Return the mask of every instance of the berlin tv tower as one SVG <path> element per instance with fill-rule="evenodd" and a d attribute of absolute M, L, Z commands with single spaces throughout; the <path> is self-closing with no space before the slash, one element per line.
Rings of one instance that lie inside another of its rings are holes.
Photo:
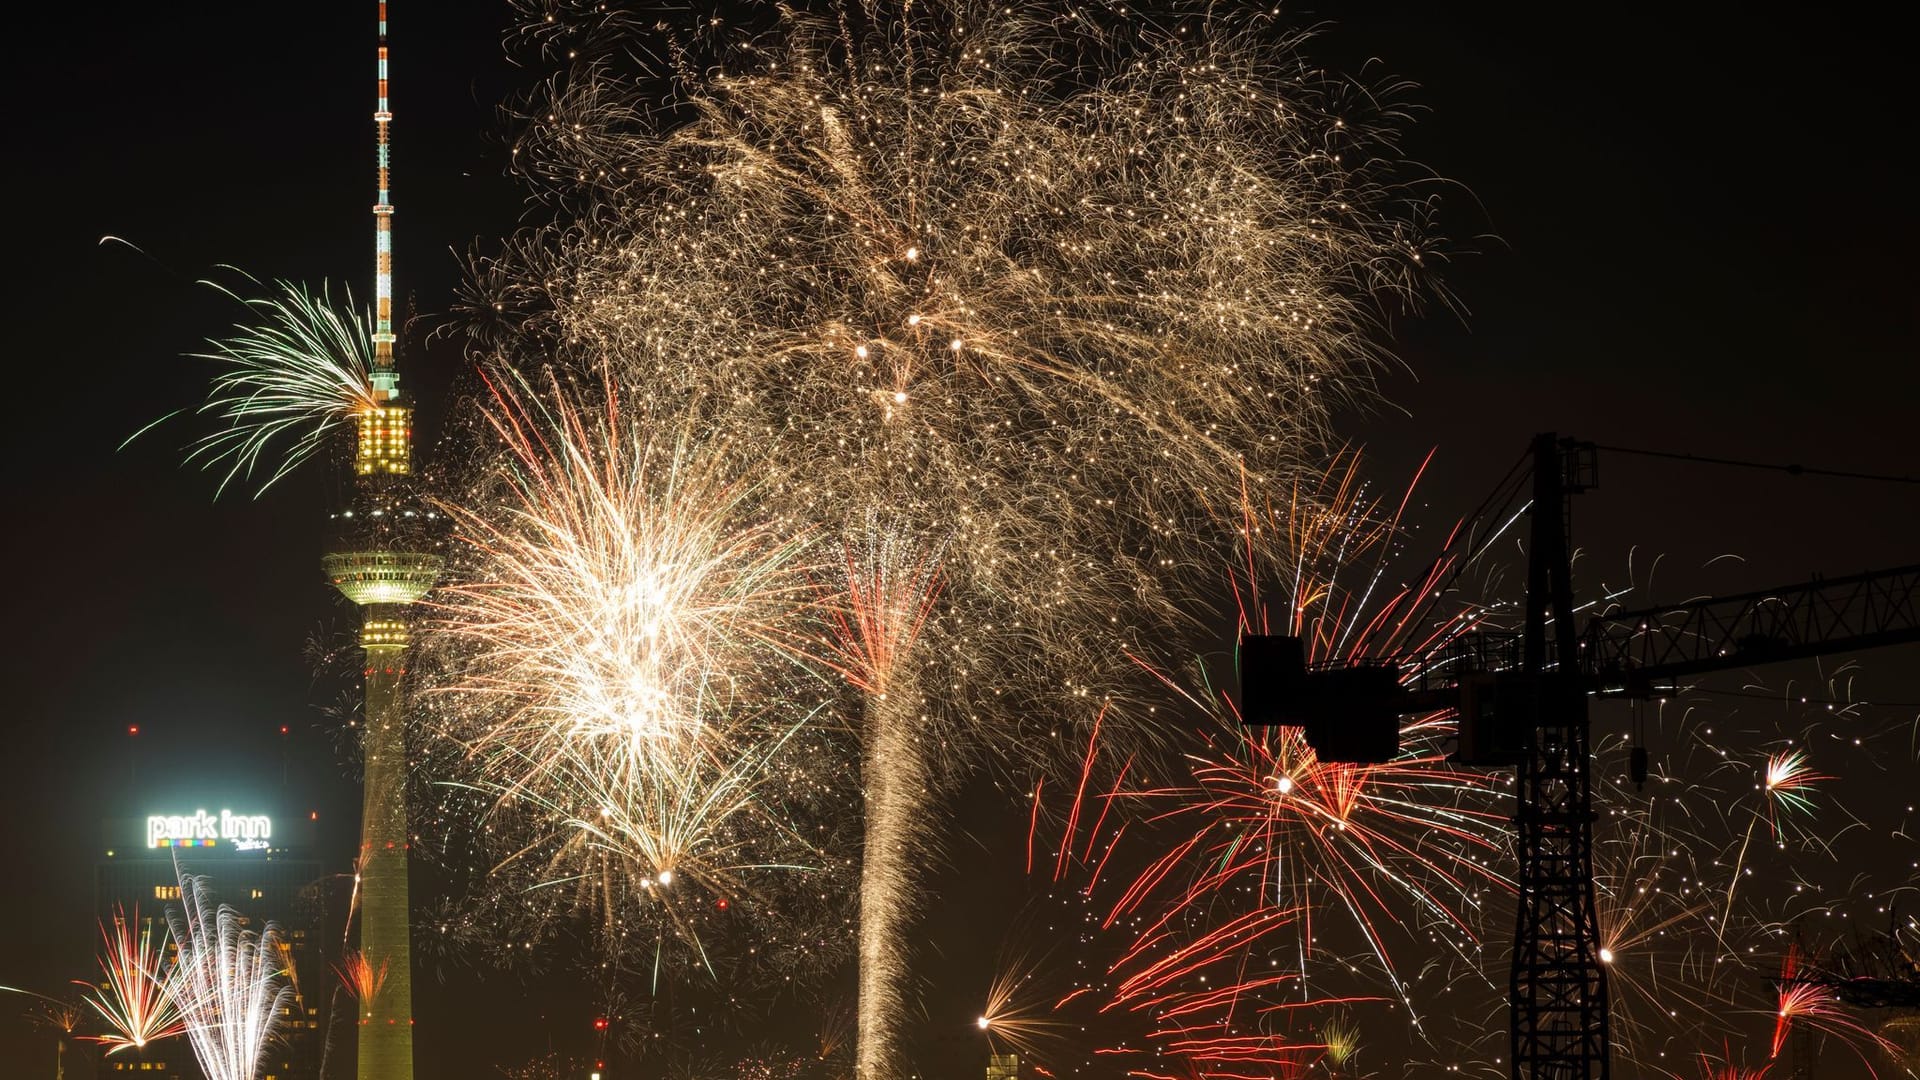
<path fill-rule="evenodd" d="M 392 314 L 392 203 L 390 193 L 387 3 L 379 6 L 377 133 L 376 294 L 375 356 L 371 379 L 374 403 L 356 416 L 355 490 L 349 506 L 333 514 L 334 531 L 322 565 L 333 586 L 363 610 L 360 644 L 364 652 L 363 823 L 358 882 L 361 954 L 374 971 L 385 973 L 384 982 L 370 1000 L 359 1002 L 358 1080 L 412 1080 L 413 1072 L 404 686 L 409 642 L 407 608 L 432 589 L 444 562 L 436 550 L 438 517 L 412 486 L 412 411 L 401 389 L 395 365 Z"/>

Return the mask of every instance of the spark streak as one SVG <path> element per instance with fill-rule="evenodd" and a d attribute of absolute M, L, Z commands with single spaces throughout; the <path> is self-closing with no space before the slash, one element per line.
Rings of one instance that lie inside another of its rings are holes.
<path fill-rule="evenodd" d="M 212 896 L 204 878 L 181 876 L 181 911 L 168 913 L 178 954 L 172 986 L 185 1029 L 201 1068 L 210 1080 L 253 1080 L 283 1010 L 291 1006 L 294 992 L 282 979 L 277 927 L 270 924 L 257 934 L 245 928 L 241 914 L 226 905 L 212 906 Z"/>
<path fill-rule="evenodd" d="M 350 291 L 344 305 L 336 306 L 325 289 L 317 296 L 290 282 L 278 282 L 269 296 L 243 298 L 222 286 L 214 286 L 246 306 L 256 320 L 238 325 L 233 336 L 211 342 L 212 351 L 198 356 L 222 364 L 200 413 L 212 415 L 222 427 L 192 444 L 186 459 L 210 470 L 224 469 L 220 490 L 237 479 L 258 480 L 258 493 L 286 476 L 325 445 L 332 434 L 355 414 L 376 407 L 370 375 L 373 359 L 369 320 L 353 313 Z"/>
<path fill-rule="evenodd" d="M 99 959 L 105 985 L 97 989 L 90 986 L 85 1000 L 110 1027 L 110 1034 L 87 1037 L 108 1047 L 108 1055 L 125 1050 L 139 1050 L 153 1042 L 183 1033 L 184 1021 L 174 997 L 172 975 L 167 966 L 167 933 L 164 924 L 157 939 L 150 919 L 143 925 L 137 907 L 130 918 L 123 910 L 115 909 L 110 930 L 104 922 L 99 926 L 105 951 Z"/>

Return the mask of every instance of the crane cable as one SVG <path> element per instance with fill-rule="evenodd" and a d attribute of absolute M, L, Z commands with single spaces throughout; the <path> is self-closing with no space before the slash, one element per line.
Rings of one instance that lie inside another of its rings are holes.
<path fill-rule="evenodd" d="M 1595 444 L 1595 449 L 1610 452 L 1719 465 L 1784 472 L 1793 475 L 1813 475 L 1880 482 L 1907 484 L 1920 484 L 1920 477 L 1822 468 L 1792 464 L 1768 463 L 1674 452 Z"/>

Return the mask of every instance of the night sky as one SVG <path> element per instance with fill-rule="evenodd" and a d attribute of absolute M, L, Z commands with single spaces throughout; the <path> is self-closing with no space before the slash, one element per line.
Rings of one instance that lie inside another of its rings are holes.
<path fill-rule="evenodd" d="M 14 254 L 10 293 L 18 403 L 7 427 L 11 576 L 0 809 L 10 885 L 0 889 L 0 983 L 50 989 L 91 971 L 91 875 L 100 821 L 166 791 L 254 792 L 321 815 L 323 856 L 343 862 L 353 845 L 358 791 L 335 751 L 303 648 L 314 631 L 352 618 L 319 575 L 320 530 L 333 487 L 325 469 L 307 469 L 255 501 L 178 462 L 196 427 L 175 419 L 116 449 L 151 420 L 198 403 L 209 365 L 181 357 L 237 321 L 234 304 L 195 282 L 229 264 L 264 279 L 343 282 L 371 295 L 373 4 L 338 3 L 200 8 L 164 5 L 40 6 L 14 18 Z M 1418 501 L 1435 528 L 1470 509 L 1539 430 L 1610 444 L 1879 473 L 1920 475 L 1916 271 L 1920 226 L 1905 146 L 1917 103 L 1901 36 L 1868 6 L 1786 19 L 1579 9 L 1580 20 L 1525 6 L 1388 3 L 1295 8 L 1299 25 L 1332 20 L 1309 52 L 1339 70 L 1389 72 L 1420 84 L 1410 97 L 1426 109 L 1402 145 L 1430 170 L 1454 254 L 1440 271 L 1457 304 L 1390 323 L 1404 369 L 1382 373 L 1380 402 L 1341 420 L 1383 486 L 1394 488 L 1437 446 Z M 1601 488 L 1576 506 L 1581 586 L 1638 582 L 1643 603 L 1916 562 L 1920 488 L 1602 455 Z M 537 76 L 506 62 L 500 4 L 441 2 L 394 5 L 395 217 L 403 370 L 430 434 L 464 365 L 457 337 L 442 337 L 464 253 L 516 228 L 526 211 L 506 161 L 497 104 Z M 984 961 L 1007 930 L 988 917 L 1018 891 L 1022 812 L 977 790 L 958 804 L 955 836 L 928 909 L 930 1026 L 958 1030 L 975 1014 Z M 564 979 L 454 990 L 424 977 L 415 986 L 422 1078 L 487 1076 L 483 1064 L 585 1046 L 593 1006 Z M 1855 784 L 1862 819 L 1908 794 L 1918 706 L 1888 704 L 1863 713 L 1908 767 Z M 1920 650 L 1910 647 L 1861 656 L 1850 692 L 1873 702 L 1920 703 Z M 0 999 L 0 1073 L 36 1076 L 50 1045 Z M 934 1077 L 976 1076 L 979 1045 L 943 1039 L 923 1063 Z M 1767 687 L 1821 679 L 1845 660 L 1768 673 Z M 1907 846 L 1848 848 L 1881 870 L 1913 856 Z M 499 1014 L 515 1023 L 481 1037 L 464 1017 Z M 1815 868 L 1841 890 L 1858 866 Z"/>

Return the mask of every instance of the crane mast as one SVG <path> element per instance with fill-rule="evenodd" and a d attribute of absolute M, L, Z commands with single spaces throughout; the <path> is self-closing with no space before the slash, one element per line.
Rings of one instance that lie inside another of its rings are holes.
<path fill-rule="evenodd" d="M 1533 494 L 1522 664 L 1511 700 L 1527 711 L 1518 765 L 1515 816 L 1518 862 L 1515 948 L 1510 970 L 1511 1048 L 1515 1076 L 1569 1080 L 1606 1080 L 1609 1076 L 1607 978 L 1600 959 L 1592 870 L 1592 810 L 1590 732 L 1587 697 L 1577 675 L 1563 661 L 1577 655 L 1571 574 L 1571 497 L 1595 485 L 1594 447 L 1542 433 L 1533 441 Z"/>

